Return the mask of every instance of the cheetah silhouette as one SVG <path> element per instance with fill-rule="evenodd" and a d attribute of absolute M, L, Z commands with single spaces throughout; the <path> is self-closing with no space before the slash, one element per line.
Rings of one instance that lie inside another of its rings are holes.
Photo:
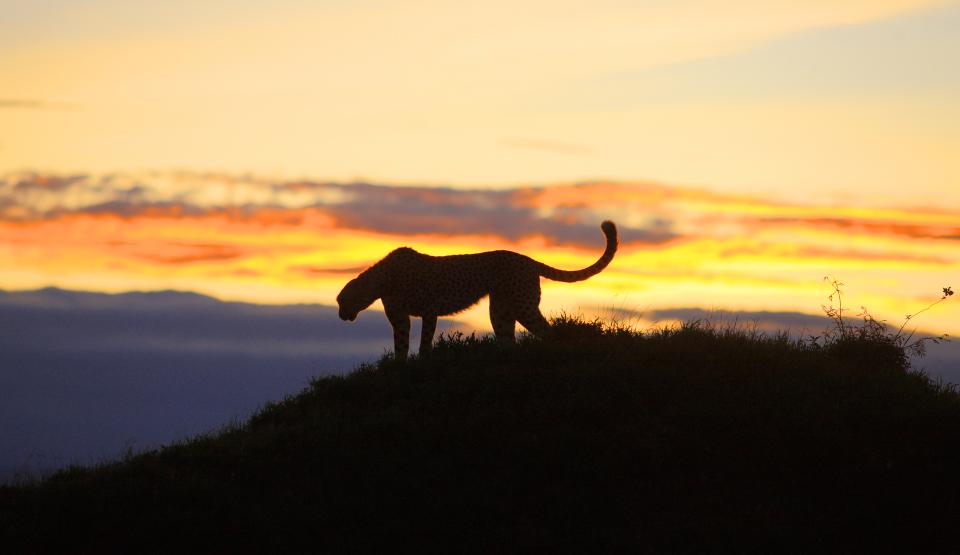
<path fill-rule="evenodd" d="M 582 281 L 602 271 L 613 259 L 618 247 L 618 233 L 614 222 L 604 221 L 600 226 L 606 238 L 606 249 L 594 264 L 580 270 L 570 271 L 557 269 L 515 252 L 502 250 L 471 254 L 436 257 L 420 253 L 408 247 L 398 248 L 347 283 L 337 297 L 340 319 L 351 321 L 378 299 L 382 300 L 385 313 L 393 328 L 395 357 L 401 361 L 407 357 L 409 346 L 410 316 L 422 318 L 420 353 L 427 354 L 431 348 L 438 317 L 457 313 L 475 304 L 486 295 L 490 296 L 490 318 L 496 337 L 505 342 L 514 342 L 517 321 L 538 337 L 549 333 L 550 325 L 539 310 L 541 296 L 540 277 L 563 282 Z"/>

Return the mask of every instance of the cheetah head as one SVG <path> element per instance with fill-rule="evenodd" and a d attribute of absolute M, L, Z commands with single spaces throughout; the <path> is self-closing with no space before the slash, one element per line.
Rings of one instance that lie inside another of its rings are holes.
<path fill-rule="evenodd" d="M 352 280 L 346 284 L 337 297 L 337 302 L 339 306 L 339 318 L 346 321 L 354 321 L 361 310 L 368 308 L 380 296 L 374 289 L 369 282 L 361 276 Z"/>

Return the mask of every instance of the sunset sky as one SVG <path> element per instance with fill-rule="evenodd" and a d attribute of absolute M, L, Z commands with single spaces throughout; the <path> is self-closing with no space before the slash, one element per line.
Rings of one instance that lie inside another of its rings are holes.
<path fill-rule="evenodd" d="M 505 2 L 250 1 L 142 2 L 49 0 L 0 3 L 0 288 L 14 290 L 51 286 L 97 291 L 176 289 L 259 303 L 330 303 L 346 280 L 400 244 L 441 255 L 507 247 L 569 270 L 590 264 L 604 247 L 599 222 L 611 218 L 621 227 L 623 248 L 607 271 L 580 285 L 544 283 L 544 312 L 634 315 L 645 326 L 657 310 L 683 308 L 818 313 L 827 293 L 826 274 L 843 280 L 853 314 L 862 306 L 893 323 L 933 302 L 960 271 L 960 3 L 916 0 L 782 1 Z M 926 329 L 960 335 L 960 310 L 946 302 L 918 322 Z M 483 304 L 460 318 L 479 329 L 489 329 Z"/>
<path fill-rule="evenodd" d="M 335 296 L 348 279 L 403 244 L 435 256 L 507 248 L 567 270 L 590 265 L 605 247 L 599 222 L 613 219 L 621 232 L 621 248 L 607 270 L 582 283 L 543 282 L 543 313 L 615 318 L 642 329 L 705 317 L 800 334 L 821 334 L 830 276 L 842 281 L 847 319 L 864 310 L 897 326 L 960 283 L 960 0 L 614 0 L 568 1 L 198 0 L 0 0 L 0 422 L 0 484 L 13 476 L 103 460 L 216 429 L 305 386 L 312 377 L 346 372 L 393 349 L 392 334 L 378 302 L 351 324 L 337 319 Z M 960 335 L 960 296 L 954 296 L 911 319 L 906 331 Z M 934 345 L 916 367 L 945 382 L 960 383 L 960 341 Z M 490 331 L 485 300 L 465 313 L 441 319 L 439 330 Z"/>

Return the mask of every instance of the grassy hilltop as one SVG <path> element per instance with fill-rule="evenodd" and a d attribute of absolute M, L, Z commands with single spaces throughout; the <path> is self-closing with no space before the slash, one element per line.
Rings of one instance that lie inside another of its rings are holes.
<path fill-rule="evenodd" d="M 954 552 L 960 545 L 960 393 L 911 370 L 902 347 L 882 336 L 849 336 L 815 344 L 696 324 L 644 334 L 601 324 L 560 318 L 548 340 L 525 338 L 516 347 L 504 347 L 489 339 L 442 338 L 431 357 L 398 365 L 388 357 L 344 377 L 320 378 L 300 394 L 268 406 L 242 425 L 93 469 L 71 468 L 34 485 L 0 488 L 0 550 L 107 552 L 238 551 L 402 551 L 507 552 L 535 550 L 673 552 Z"/>

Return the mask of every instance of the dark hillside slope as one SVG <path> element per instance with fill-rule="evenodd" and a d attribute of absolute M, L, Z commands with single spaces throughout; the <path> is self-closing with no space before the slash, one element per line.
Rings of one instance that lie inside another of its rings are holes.
<path fill-rule="evenodd" d="M 71 469 L 34 485 L 0 489 L 0 549 L 102 551 L 340 551 L 402 550 L 508 552 L 535 549 L 586 551 L 625 549 L 642 552 L 953 552 L 958 546 L 956 527 L 960 514 L 960 394 L 911 371 L 901 350 L 883 341 L 846 340 L 824 347 L 692 325 L 646 335 L 563 319 L 549 340 L 528 339 L 509 349 L 485 339 L 441 340 L 431 358 L 401 365 L 387 359 L 346 376 L 320 379 L 299 395 L 267 407 L 242 426 L 94 469 Z"/>

